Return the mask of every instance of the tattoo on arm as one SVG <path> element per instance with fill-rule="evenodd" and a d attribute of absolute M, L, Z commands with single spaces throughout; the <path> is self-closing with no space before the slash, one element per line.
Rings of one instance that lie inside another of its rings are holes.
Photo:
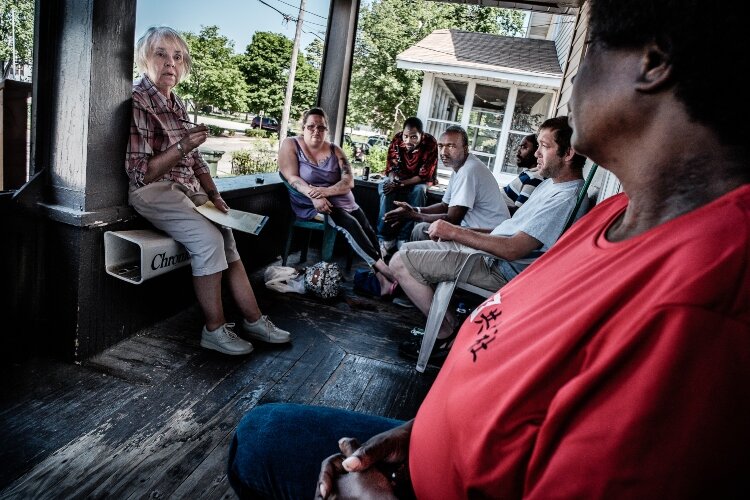
<path fill-rule="evenodd" d="M 218 194 L 216 190 L 212 189 L 211 189 L 207 191 L 207 196 L 210 198 L 208 199 L 213 199 Z"/>
<path fill-rule="evenodd" d="M 295 190 L 300 191 L 301 182 L 298 180 L 296 180 L 292 182 L 291 185 Z"/>
<path fill-rule="evenodd" d="M 343 159 L 342 162 L 341 166 L 341 170 L 343 175 L 350 175 L 352 174 L 351 167 L 348 161 L 349 160 Z"/>

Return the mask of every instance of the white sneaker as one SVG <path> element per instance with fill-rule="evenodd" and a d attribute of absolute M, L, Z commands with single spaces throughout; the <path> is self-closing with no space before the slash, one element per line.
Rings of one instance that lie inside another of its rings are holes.
<path fill-rule="evenodd" d="M 234 323 L 227 323 L 213 331 L 208 331 L 205 325 L 203 328 L 200 345 L 205 348 L 215 350 L 222 353 L 230 355 L 241 355 L 248 354 L 254 350 L 252 344 L 239 338 L 233 330 Z"/>
<path fill-rule="evenodd" d="M 396 240 L 380 240 L 379 243 L 381 256 L 384 257 L 390 253 L 396 246 Z"/>
<path fill-rule="evenodd" d="M 270 343 L 285 343 L 291 341 L 291 336 L 290 332 L 281 329 L 274 324 L 266 315 L 262 315 L 255 323 L 251 323 L 244 318 L 242 324 L 244 332 L 252 339 Z"/>

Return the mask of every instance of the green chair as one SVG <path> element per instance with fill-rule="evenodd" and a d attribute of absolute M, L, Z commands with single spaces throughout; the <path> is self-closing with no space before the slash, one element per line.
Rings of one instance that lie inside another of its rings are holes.
<path fill-rule="evenodd" d="M 292 218 L 288 226 L 287 238 L 284 247 L 282 257 L 282 265 L 286 266 L 294 234 L 296 228 L 307 230 L 307 240 L 300 253 L 300 263 L 306 262 L 308 250 L 312 235 L 312 231 L 323 231 L 321 256 L 323 261 L 330 262 L 333 260 L 333 255 L 336 236 L 338 232 L 334 227 L 329 224 L 327 214 L 318 214 L 318 217 L 309 220 L 297 218 L 292 212 Z M 279 176 L 290 194 L 299 192 L 294 187 L 290 185 L 279 171 Z M 347 259 L 346 270 L 350 271 L 352 262 L 352 253 L 350 249 Z"/>

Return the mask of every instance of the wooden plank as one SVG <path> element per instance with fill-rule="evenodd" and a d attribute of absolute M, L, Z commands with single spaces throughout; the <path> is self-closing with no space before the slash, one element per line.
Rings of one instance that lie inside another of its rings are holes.
<path fill-rule="evenodd" d="M 379 362 L 371 359 L 353 355 L 348 355 L 333 374 L 313 401 L 312 404 L 336 408 L 354 410 L 360 401 L 365 390 L 371 379 L 377 372 Z"/>
<path fill-rule="evenodd" d="M 88 361 L 86 367 L 69 366 L 58 372 L 64 375 L 42 391 L 31 382 L 16 383 L 9 400 L 0 403 L 0 414 L 28 422 L 27 435 L 38 426 L 57 431 L 66 439 L 51 440 L 46 448 L 40 443 L 24 443 L 33 454 L 22 460 L 6 455 L 12 465 L 8 480 L 16 479 L 0 496 L 23 497 L 80 496 L 235 498 L 225 479 L 226 456 L 234 428 L 244 413 L 261 402 L 282 401 L 317 404 L 401 418 L 411 418 L 434 377 L 415 372 L 412 361 L 398 358 L 397 345 L 415 315 L 424 321 L 416 310 L 404 310 L 377 300 L 352 298 L 350 283 L 344 283 L 344 296 L 330 303 L 308 296 L 276 294 L 255 285 L 259 303 L 278 325 L 294 332 L 292 346 L 260 347 L 249 357 L 233 358 L 202 350 L 198 345 L 202 316 L 196 305 Z M 17 438 L 18 423 L 5 431 L 9 439 Z M 33 376 L 45 378 L 51 375 L 39 366 Z M 238 317 L 237 312 L 228 305 L 228 317 Z M 18 478 L 23 469 L 29 473 Z"/>
<path fill-rule="evenodd" d="M 421 403 L 429 390 L 434 378 L 417 372 L 412 365 L 407 368 L 386 363 L 382 363 L 378 370 L 378 376 L 372 378 L 355 410 L 402 420 L 413 419 Z"/>
<path fill-rule="evenodd" d="M 252 366 L 248 363 L 232 374 L 193 408 L 193 420 L 207 419 L 201 426 L 201 432 L 188 437 L 176 444 L 180 450 L 180 455 L 159 451 L 138 466 L 136 475 L 120 480 L 124 487 L 119 490 L 108 488 L 104 490 L 107 494 L 122 497 L 128 495 L 132 498 L 144 496 L 173 496 L 172 490 L 182 487 L 183 478 L 190 476 L 194 470 L 200 466 L 206 456 L 211 456 L 221 443 L 227 443 L 241 417 L 259 402 L 269 390 L 284 383 L 286 373 L 284 369 L 295 366 L 300 358 L 310 353 L 312 346 L 325 345 L 318 334 L 310 331 L 296 336 L 291 349 L 280 350 L 264 359 L 262 365 Z M 163 429 L 159 434 L 168 442 L 170 429 Z M 221 449 L 226 464 L 227 447 Z M 149 486 L 146 488 L 130 487 L 141 484 Z M 252 397 L 246 396 L 249 390 Z M 170 445 L 163 442 L 162 447 Z"/>
<path fill-rule="evenodd" d="M 66 366 L 54 363 L 47 374 L 34 373 L 30 379 L 40 386 L 20 402 L 9 407 L 0 414 L 0 442 L 4 443 L 0 451 L 0 462 L 3 466 L 0 470 L 0 489 L 5 487 L 36 464 L 50 456 L 52 452 L 79 436 L 81 432 L 91 428 L 141 395 L 145 389 L 131 385 L 118 379 L 70 365 Z M 42 389 L 52 387 L 47 391 Z"/>
<path fill-rule="evenodd" d="M 214 387 L 243 361 L 203 352 L 176 372 L 168 383 L 151 388 L 143 393 L 141 397 L 131 402 L 124 411 L 114 413 L 76 439 L 62 447 L 41 463 L 31 472 L 12 485 L 9 491 L 20 496 L 37 497 L 47 491 L 54 491 L 61 496 L 86 496 L 104 483 L 116 482 L 119 477 L 144 460 L 143 452 L 156 450 L 162 439 L 158 433 L 165 428 L 171 428 L 173 433 L 182 437 L 196 431 L 195 424 L 191 419 L 191 408 L 197 399 Z"/>
<path fill-rule="evenodd" d="M 170 496 L 174 498 L 217 499 L 234 499 L 238 498 L 229 484 L 227 478 L 227 470 L 228 450 L 234 433 L 229 433 L 185 479 Z"/>

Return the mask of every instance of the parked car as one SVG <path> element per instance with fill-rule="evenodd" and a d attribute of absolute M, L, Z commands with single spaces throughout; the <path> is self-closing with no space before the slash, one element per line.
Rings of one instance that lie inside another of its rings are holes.
<path fill-rule="evenodd" d="M 367 141 L 369 146 L 378 146 L 387 147 L 389 146 L 389 142 L 388 142 L 386 137 L 378 135 L 375 135 L 368 137 L 368 141 Z"/>
<path fill-rule="evenodd" d="M 261 116 L 257 116 L 253 118 L 251 124 L 251 128 L 257 128 L 259 127 L 264 130 L 277 131 L 279 130 L 279 125 L 278 121 L 274 118 L 268 117 L 263 117 L 261 122 Z"/>
<path fill-rule="evenodd" d="M 354 155 L 353 161 L 360 162 L 364 161 L 364 155 L 369 153 L 369 144 L 360 142 L 353 141 L 349 134 L 344 134 L 344 143 L 352 148 Z"/>

